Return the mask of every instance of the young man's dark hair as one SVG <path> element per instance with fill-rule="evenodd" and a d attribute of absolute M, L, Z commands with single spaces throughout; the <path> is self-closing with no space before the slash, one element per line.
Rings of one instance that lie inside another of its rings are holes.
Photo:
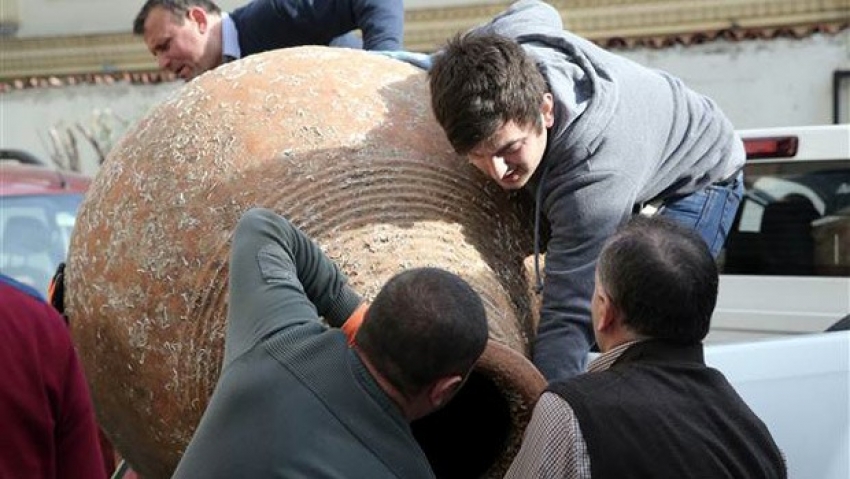
<path fill-rule="evenodd" d="M 485 311 L 479 296 L 466 282 L 456 275 L 437 268 L 418 268 L 399 273 L 386 283 L 369 308 L 364 321 L 356 336 L 357 347 L 369 357 L 376 369 L 406 396 L 416 395 L 436 379 L 445 376 L 467 374 L 486 346 L 488 334 Z"/>
<path fill-rule="evenodd" d="M 202 7 L 207 13 L 220 14 L 221 10 L 215 3 L 209 0 L 147 0 L 144 4 L 135 18 L 133 24 L 133 33 L 137 35 L 143 35 L 145 32 L 145 23 L 151 10 L 156 7 L 161 7 L 171 12 L 177 24 L 183 24 L 185 15 L 191 7 Z"/>
<path fill-rule="evenodd" d="M 429 72 L 432 108 L 436 118 L 446 133 L 449 141 L 458 154 L 465 155 L 477 145 L 491 137 L 502 125 L 511 120 L 522 126 L 534 125 L 538 129 L 542 128 L 540 109 L 543 96 L 548 90 L 545 80 L 534 62 L 515 41 L 499 35 L 475 32 L 453 36 L 441 51 Z"/>
<path fill-rule="evenodd" d="M 610 238 L 597 263 L 597 277 L 608 293 L 614 306 L 623 313 L 626 324 L 640 334 L 679 343 L 690 344 L 702 341 L 708 332 L 718 293 L 718 268 L 705 243 L 695 232 L 669 220 L 638 216 L 629 221 L 628 226 Z"/>

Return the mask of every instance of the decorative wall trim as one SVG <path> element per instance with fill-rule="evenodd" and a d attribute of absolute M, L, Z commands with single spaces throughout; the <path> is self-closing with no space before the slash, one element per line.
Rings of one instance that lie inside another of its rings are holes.
<path fill-rule="evenodd" d="M 637 39 L 645 37 L 673 36 L 681 34 L 708 33 L 729 30 L 745 30 L 757 28 L 806 27 L 823 24 L 850 26 L 850 3 L 846 0 L 731 0 L 715 1 L 693 0 L 563 0 L 549 2 L 560 11 L 566 28 L 580 35 L 606 45 L 610 39 Z M 485 21 L 504 9 L 509 2 L 495 5 L 482 5 L 437 9 L 414 10 L 407 13 L 406 48 L 417 51 L 431 51 L 453 34 Z"/>
<path fill-rule="evenodd" d="M 644 46 L 660 48 L 676 44 L 701 43 L 717 39 L 742 40 L 751 38 L 800 37 L 816 33 L 832 33 L 850 27 L 850 2 L 846 0 L 724 0 L 720 1 L 688 0 L 564 0 L 550 2 L 558 8 L 567 28 L 606 47 L 617 48 Z M 133 73 L 156 71 L 156 65 L 139 38 L 128 33 L 29 38 L 4 38 L 0 46 L 0 91 L 8 90 L 15 80 L 24 85 L 32 82 L 31 78 L 76 77 L 98 74 L 105 78 L 120 78 Z M 406 15 L 406 48 L 413 51 L 434 51 L 451 35 L 486 21 L 505 8 L 509 1 L 496 4 L 475 4 L 465 6 L 409 10 Z"/>

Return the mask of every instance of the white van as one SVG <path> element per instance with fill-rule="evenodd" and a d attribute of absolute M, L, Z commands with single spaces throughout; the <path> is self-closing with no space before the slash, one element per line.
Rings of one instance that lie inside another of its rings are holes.
<path fill-rule="evenodd" d="M 720 259 L 722 272 L 718 302 L 707 344 L 736 342 L 822 331 L 850 314 L 850 124 L 839 125 L 775 128 L 740 131 L 748 156 L 745 172 L 746 193 Z"/>
<path fill-rule="evenodd" d="M 827 333 L 798 335 L 793 337 L 770 340 L 709 345 L 705 349 L 706 362 L 723 373 L 755 413 L 765 422 L 786 460 L 789 479 L 850 479 L 850 330 Z"/>
<path fill-rule="evenodd" d="M 721 370 L 748 404 L 767 425 L 787 460 L 789 479 L 847 479 L 850 472 L 850 331 L 821 333 L 850 314 L 850 124 L 840 125 L 765 129 L 740 131 L 748 153 L 745 175 L 746 192 L 722 256 L 719 298 L 706 348 L 706 363 Z"/>

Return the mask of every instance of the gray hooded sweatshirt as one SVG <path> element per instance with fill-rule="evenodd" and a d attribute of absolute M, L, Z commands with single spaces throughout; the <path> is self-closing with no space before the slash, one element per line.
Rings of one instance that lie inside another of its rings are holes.
<path fill-rule="evenodd" d="M 555 99 L 555 121 L 548 134 L 548 145 L 537 173 L 527 187 L 537 200 L 537 215 L 542 210 L 552 230 L 546 249 L 545 276 L 540 324 L 533 348 L 534 362 L 549 380 L 572 376 L 584 370 L 586 355 L 593 341 L 590 312 L 596 260 L 605 240 L 632 214 L 635 204 L 687 195 L 735 175 L 743 166 L 746 153 L 730 122 L 712 100 L 687 88 L 681 80 L 661 71 L 651 69 L 611 53 L 565 30 L 558 12 L 552 6 L 536 0 L 521 0 L 478 30 L 515 39 L 535 59 Z"/>

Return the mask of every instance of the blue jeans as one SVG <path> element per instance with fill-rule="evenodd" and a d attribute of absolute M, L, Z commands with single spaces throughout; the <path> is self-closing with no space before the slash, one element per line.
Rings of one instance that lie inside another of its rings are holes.
<path fill-rule="evenodd" d="M 744 192 L 743 173 L 738 173 L 735 177 L 725 182 L 713 184 L 704 189 L 683 197 L 672 198 L 663 202 L 658 212 L 659 215 L 669 218 L 694 230 L 705 240 L 712 254 L 716 258 L 723 247 L 735 217 Z"/>

